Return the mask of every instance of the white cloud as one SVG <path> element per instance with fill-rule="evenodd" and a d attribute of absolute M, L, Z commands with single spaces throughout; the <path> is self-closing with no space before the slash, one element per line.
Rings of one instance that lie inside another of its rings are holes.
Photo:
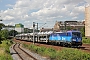
<path fill-rule="evenodd" d="M 6 16 L 2 19 L 7 20 L 5 19 L 9 20 L 13 20 L 15 18 L 11 16 Z"/>
<path fill-rule="evenodd" d="M 86 1 L 90 6 L 90 0 L 85 0 Z"/>
<path fill-rule="evenodd" d="M 7 26 L 10 25 L 14 25 L 16 23 L 12 22 L 10 22 L 6 24 Z"/>
<path fill-rule="evenodd" d="M 79 17 L 73 17 L 72 19 L 74 20 L 78 18 Z"/>
<path fill-rule="evenodd" d="M 7 6 L 12 7 L 12 9 L 3 10 L 0 12 L 0 16 L 1 14 L 4 20 L 13 20 L 11 21 L 15 20 L 17 20 L 12 23 L 16 22 L 14 23 L 16 23 L 20 22 L 26 25 L 33 25 L 28 23 L 30 22 L 31 24 L 33 21 L 38 22 L 46 22 L 47 24 L 47 21 L 52 21 L 59 20 L 57 21 L 64 20 L 77 19 L 79 15 L 83 13 L 84 11 L 84 5 L 80 5 L 79 7 L 79 3 L 81 2 L 84 2 L 84 0 L 17 0 L 15 4 L 16 5 L 12 5 L 8 4 Z M 53 24 L 55 23 L 54 21 Z"/>

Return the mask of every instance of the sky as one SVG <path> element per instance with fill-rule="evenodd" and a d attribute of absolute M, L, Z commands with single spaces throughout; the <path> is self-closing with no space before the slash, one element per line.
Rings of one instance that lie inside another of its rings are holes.
<path fill-rule="evenodd" d="M 0 0 L 0 17 L 1 15 L 0 19 L 4 20 L 2 21 L 0 21 L 0 23 L 4 23 L 6 25 L 11 25 L 15 26 L 15 24 L 19 24 L 19 23 L 23 24 L 25 28 L 32 28 L 33 24 L 33 22 L 38 23 L 39 27 L 39 29 L 43 27 L 48 28 L 53 28 L 54 25 L 56 21 L 83 21 L 85 18 L 85 13 L 84 15 L 85 11 L 85 6 L 90 4 L 90 0 Z"/>

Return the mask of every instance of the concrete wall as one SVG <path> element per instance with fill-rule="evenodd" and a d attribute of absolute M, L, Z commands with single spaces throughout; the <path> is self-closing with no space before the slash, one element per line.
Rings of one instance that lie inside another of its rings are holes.
<path fill-rule="evenodd" d="M 86 37 L 90 37 L 90 6 L 86 7 L 85 8 L 85 35 Z"/>

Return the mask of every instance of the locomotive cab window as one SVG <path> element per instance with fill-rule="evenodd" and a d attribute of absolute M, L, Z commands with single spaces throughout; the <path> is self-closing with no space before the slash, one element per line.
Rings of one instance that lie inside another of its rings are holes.
<path fill-rule="evenodd" d="M 75 37 L 81 37 L 81 33 L 77 32 L 72 32 L 72 36 Z"/>

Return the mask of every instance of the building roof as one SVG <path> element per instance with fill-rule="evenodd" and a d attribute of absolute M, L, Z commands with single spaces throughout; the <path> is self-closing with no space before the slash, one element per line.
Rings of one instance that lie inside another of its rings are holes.
<path fill-rule="evenodd" d="M 24 28 L 24 24 L 23 26 L 20 22 L 19 24 L 15 24 L 15 27 L 19 27 Z"/>
<path fill-rule="evenodd" d="M 40 29 L 40 32 L 52 31 L 53 31 L 53 28 L 44 28 Z"/>

